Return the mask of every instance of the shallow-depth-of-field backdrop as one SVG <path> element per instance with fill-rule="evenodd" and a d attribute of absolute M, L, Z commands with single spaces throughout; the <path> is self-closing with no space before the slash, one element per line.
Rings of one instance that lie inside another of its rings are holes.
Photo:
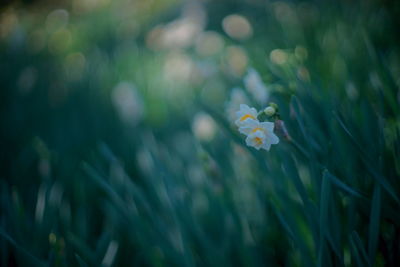
<path fill-rule="evenodd" d="M 357 1 L 173 0 L 88 0 L 54 1 L 38 0 L 10 1 L 0 3 L 0 266 L 329 266 L 399 266 L 400 256 L 400 3 L 396 1 L 374 0 Z M 259 120 L 274 123 L 274 132 L 280 141 L 269 149 L 256 150 L 237 126 L 237 113 L 242 103 L 257 109 Z"/>

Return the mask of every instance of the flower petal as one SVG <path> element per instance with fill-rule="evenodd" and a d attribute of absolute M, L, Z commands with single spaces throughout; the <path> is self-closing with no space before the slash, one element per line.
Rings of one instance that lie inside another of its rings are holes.
<path fill-rule="evenodd" d="M 269 139 L 269 142 L 272 144 L 277 144 L 279 143 L 279 139 L 274 133 L 270 133 L 269 137 L 268 135 Z"/>
<path fill-rule="evenodd" d="M 243 122 L 239 128 L 239 132 L 246 135 L 250 134 L 254 128 L 256 128 L 259 124 L 258 120 L 250 119 L 250 118 L 243 121 Z"/>
<path fill-rule="evenodd" d="M 260 124 L 262 128 L 263 128 L 268 132 L 272 132 L 274 128 L 274 123 L 270 122 L 261 122 Z"/>
<path fill-rule="evenodd" d="M 263 144 L 262 148 L 268 151 L 270 150 L 271 145 L 272 144 L 268 142 L 264 144 Z"/>

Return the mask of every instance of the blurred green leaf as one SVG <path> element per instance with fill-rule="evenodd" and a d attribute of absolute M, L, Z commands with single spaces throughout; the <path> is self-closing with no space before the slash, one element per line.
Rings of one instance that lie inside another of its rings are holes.
<path fill-rule="evenodd" d="M 329 171 L 325 169 L 324 171 L 324 175 L 330 179 L 333 183 L 335 185 L 343 191 L 350 195 L 360 198 L 364 198 L 361 194 L 354 189 L 344 183 L 336 177 L 329 172 Z"/>
<path fill-rule="evenodd" d="M 23 255 L 26 256 L 26 260 L 33 266 L 46 266 L 46 265 L 43 261 L 39 259 L 28 251 L 28 250 L 21 246 L 11 237 L 1 228 L 0 229 L 0 236 L 5 239 L 16 248 L 18 252 L 19 252 Z"/>
<path fill-rule="evenodd" d="M 342 128 L 350 138 L 355 146 L 357 147 L 360 152 L 361 157 L 363 160 L 364 165 L 369 172 L 383 187 L 394 199 L 399 204 L 400 204 L 400 200 L 399 199 L 393 188 L 384 177 L 373 168 L 374 165 L 368 156 L 367 155 L 369 154 L 364 151 L 350 132 L 346 127 L 343 122 L 338 115 L 335 115 L 339 123 Z"/>
<path fill-rule="evenodd" d="M 372 266 L 373 265 L 374 265 L 378 243 L 378 239 L 380 230 L 380 220 L 381 202 L 381 198 L 380 185 L 376 184 L 374 188 L 371 210 L 369 228 L 369 237 L 368 248 L 369 260 Z"/>

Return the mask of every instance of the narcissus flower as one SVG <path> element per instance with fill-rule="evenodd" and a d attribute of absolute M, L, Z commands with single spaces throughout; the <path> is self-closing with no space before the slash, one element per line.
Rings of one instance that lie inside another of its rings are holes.
<path fill-rule="evenodd" d="M 262 148 L 268 151 L 272 144 L 279 144 L 279 138 L 273 133 L 274 127 L 274 123 L 270 122 L 260 122 L 256 120 L 247 120 L 245 125 L 239 128 L 239 131 L 243 134 L 247 135 L 246 144 L 255 148 L 258 150 Z"/>
<path fill-rule="evenodd" d="M 241 104 L 240 107 L 239 111 L 236 112 L 236 118 L 235 124 L 239 127 L 241 127 L 246 126 L 248 121 L 253 120 L 257 121 L 257 116 L 258 114 L 256 109 L 255 108 L 251 108 L 248 106 L 244 104 Z"/>

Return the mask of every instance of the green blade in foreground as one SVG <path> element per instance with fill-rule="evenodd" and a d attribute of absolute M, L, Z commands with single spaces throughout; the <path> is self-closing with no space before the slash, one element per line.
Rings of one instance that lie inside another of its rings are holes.
<path fill-rule="evenodd" d="M 328 219 L 329 207 L 331 188 L 330 182 L 326 175 L 323 175 L 322 180 L 322 184 L 320 198 L 320 238 L 318 256 L 318 266 L 325 266 L 326 262 L 329 258 L 325 255 L 326 249 L 326 243 L 325 239 L 328 229 L 329 231 L 328 224 Z"/>
<path fill-rule="evenodd" d="M 335 185 L 343 191 L 350 195 L 360 198 L 364 198 L 358 191 L 352 188 L 340 180 L 335 176 L 330 173 L 326 168 L 324 171 L 324 175 L 330 179 L 334 185 Z"/>
<path fill-rule="evenodd" d="M 398 204 L 400 204 L 400 200 L 393 188 L 389 183 L 385 177 L 384 177 L 380 174 L 372 167 L 373 165 L 370 158 L 366 155 L 369 155 L 363 150 L 361 146 L 357 141 L 356 139 L 345 125 L 344 123 L 339 116 L 335 113 L 335 116 L 339 124 L 359 151 L 361 155 L 362 160 L 366 168 L 369 172 L 382 186 L 393 198 Z"/>
<path fill-rule="evenodd" d="M 380 224 L 380 220 L 381 200 L 381 192 L 380 185 L 376 183 L 374 190 L 371 211 L 369 229 L 369 234 L 368 251 L 370 263 L 373 265 L 375 261 L 376 252 L 378 244 L 378 240 Z"/>
<path fill-rule="evenodd" d="M 22 254 L 26 256 L 27 260 L 28 258 L 31 265 L 32 263 L 32 266 L 45 266 L 45 264 L 39 259 L 24 248 L 20 246 L 17 242 L 2 229 L 0 227 L 0 237 L 2 237 L 5 239 L 17 249 L 17 251 L 21 252 Z"/>

